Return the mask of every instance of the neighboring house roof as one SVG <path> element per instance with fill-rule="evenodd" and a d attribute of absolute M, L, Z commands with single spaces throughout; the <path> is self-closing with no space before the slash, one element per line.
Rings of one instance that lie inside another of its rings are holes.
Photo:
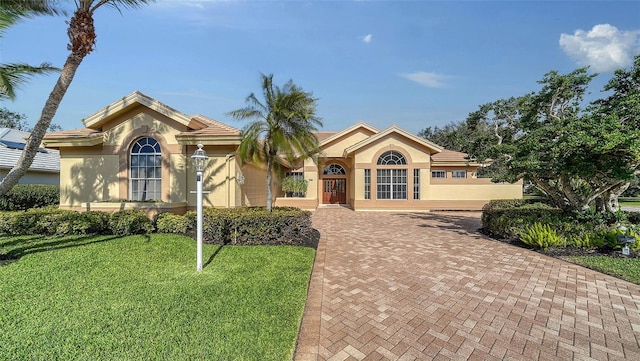
<path fill-rule="evenodd" d="M 0 169 L 10 169 L 14 167 L 22 153 L 26 142 L 26 138 L 30 135 L 30 133 L 8 128 L 0 128 Z M 45 172 L 59 173 L 60 169 L 60 156 L 58 150 L 40 148 L 36 154 L 29 170 Z"/>

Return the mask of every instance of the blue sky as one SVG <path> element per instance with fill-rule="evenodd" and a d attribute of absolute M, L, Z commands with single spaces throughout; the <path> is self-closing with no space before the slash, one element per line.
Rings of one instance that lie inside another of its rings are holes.
<path fill-rule="evenodd" d="M 397 125 L 415 133 L 428 126 L 440 126 L 463 119 L 482 104 L 538 89 L 537 81 L 549 70 L 567 72 L 586 64 L 601 74 L 592 84 L 593 96 L 600 96 L 600 89 L 612 75 L 614 69 L 631 65 L 632 55 L 640 53 L 640 1 L 573 1 L 559 2 L 498 1 L 448 2 L 415 1 L 252 1 L 161 0 L 142 9 L 117 11 L 106 7 L 98 10 L 95 22 L 98 36 L 96 50 L 85 58 L 53 121 L 66 129 L 83 128 L 81 120 L 136 89 L 186 114 L 201 114 L 240 128 L 245 125 L 230 118 L 226 113 L 243 106 L 245 97 L 252 92 L 260 93 L 259 73 L 273 74 L 276 85 L 291 79 L 318 98 L 318 114 L 323 120 L 325 130 L 339 130 L 361 120 L 380 128 Z M 0 62 L 24 62 L 35 64 L 47 61 L 61 67 L 68 56 L 65 17 L 41 17 L 26 20 L 6 32 L 0 42 Z M 58 75 L 35 78 L 20 89 L 16 102 L 4 102 L 0 105 L 27 115 L 29 123 L 35 123 Z"/>

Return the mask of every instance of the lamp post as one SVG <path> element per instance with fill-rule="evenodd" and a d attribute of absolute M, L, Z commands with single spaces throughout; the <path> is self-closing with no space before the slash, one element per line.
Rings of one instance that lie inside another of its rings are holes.
<path fill-rule="evenodd" d="M 206 163 L 209 157 L 203 149 L 203 144 L 197 144 L 198 148 L 191 157 L 195 169 L 196 171 L 197 191 L 197 271 L 202 271 L 203 265 L 203 225 L 202 210 L 203 206 L 202 193 L 203 193 L 202 186 L 202 174 Z"/>

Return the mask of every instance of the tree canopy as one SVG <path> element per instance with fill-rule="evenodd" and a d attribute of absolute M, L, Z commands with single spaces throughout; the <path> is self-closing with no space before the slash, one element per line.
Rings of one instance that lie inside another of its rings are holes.
<path fill-rule="evenodd" d="M 421 134 L 437 142 L 444 139 L 444 147 L 453 145 L 455 150 L 466 152 L 480 159 L 492 159 L 491 174 L 495 181 L 514 181 L 525 179 L 533 184 L 557 206 L 568 211 L 582 210 L 594 205 L 600 212 L 618 210 L 617 198 L 639 173 L 640 155 L 640 56 L 636 56 L 632 69 L 617 71 L 603 90 L 611 93 L 607 97 L 593 101 L 585 105 L 584 98 L 590 83 L 597 74 L 589 74 L 587 68 L 581 68 L 567 74 L 550 71 L 539 81 L 542 89 L 531 93 L 482 105 L 464 121 L 444 128 L 427 129 Z"/>

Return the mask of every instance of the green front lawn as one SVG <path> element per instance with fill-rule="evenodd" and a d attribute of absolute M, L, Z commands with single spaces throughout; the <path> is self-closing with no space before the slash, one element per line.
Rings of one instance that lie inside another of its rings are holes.
<path fill-rule="evenodd" d="M 196 244 L 192 239 L 173 235 L 154 234 L 126 237 L 109 236 L 52 238 L 32 237 L 0 237 L 0 269 L 0 355 L 5 359 L 151 360 L 286 360 L 291 359 L 302 314 L 314 255 L 314 249 L 289 246 L 204 246 L 205 269 L 200 273 L 196 272 Z M 17 260 L 2 260 L 7 254 L 21 257 Z"/>
<path fill-rule="evenodd" d="M 606 256 L 571 256 L 570 258 L 573 262 L 598 271 L 621 278 L 636 284 L 640 284 L 640 258 L 617 258 Z"/>
<path fill-rule="evenodd" d="M 619 200 L 619 204 L 620 206 L 631 207 L 640 207 L 640 200 L 634 199 L 633 200 L 629 199 L 630 200 Z"/>

